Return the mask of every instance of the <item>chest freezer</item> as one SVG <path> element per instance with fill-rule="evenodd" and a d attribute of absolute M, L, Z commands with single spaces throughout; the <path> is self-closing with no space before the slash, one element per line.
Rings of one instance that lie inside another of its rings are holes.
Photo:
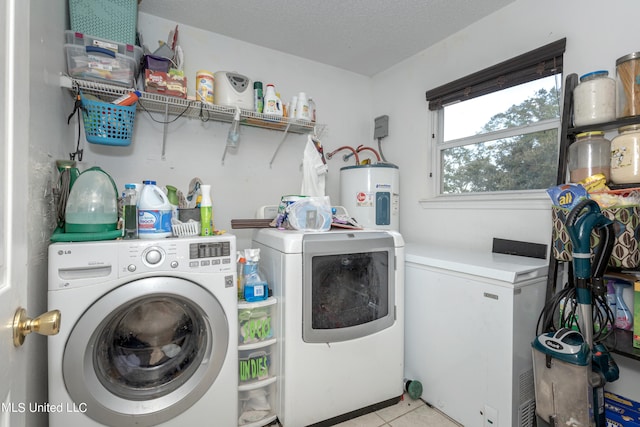
<path fill-rule="evenodd" d="M 475 252 L 407 243 L 405 263 L 405 378 L 421 380 L 424 390 L 421 398 L 465 426 L 518 427 L 533 426 L 535 421 L 535 399 L 531 347 L 530 343 L 535 338 L 537 320 L 544 304 L 548 264 L 546 260 L 501 254 Z"/>

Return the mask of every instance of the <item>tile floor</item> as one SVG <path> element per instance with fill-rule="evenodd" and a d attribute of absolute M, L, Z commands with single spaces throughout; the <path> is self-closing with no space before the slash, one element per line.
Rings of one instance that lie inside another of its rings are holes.
<path fill-rule="evenodd" d="M 460 427 L 460 425 L 447 417 L 447 416 L 425 404 L 422 400 L 413 400 L 405 394 L 402 400 L 397 404 L 336 425 L 335 427 L 443 427 Z M 272 426 L 280 426 L 279 422 L 276 421 Z"/>
<path fill-rule="evenodd" d="M 335 427 L 412 427 L 416 426 L 425 427 L 460 427 L 458 424 L 437 410 L 427 405 L 421 400 L 413 400 L 405 394 L 402 400 L 397 404 L 339 424 Z"/>

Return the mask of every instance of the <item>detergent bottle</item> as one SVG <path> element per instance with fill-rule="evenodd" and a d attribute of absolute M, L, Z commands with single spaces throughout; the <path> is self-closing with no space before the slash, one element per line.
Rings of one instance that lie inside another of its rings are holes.
<path fill-rule="evenodd" d="M 628 284 L 616 281 L 614 282 L 616 299 L 616 312 L 615 327 L 619 329 L 628 330 L 633 330 L 633 315 L 624 301 L 623 296 L 623 291 L 625 286 L 631 286 Z"/>
<path fill-rule="evenodd" d="M 172 215 L 172 207 L 165 193 L 156 185 L 156 181 L 150 180 L 145 180 L 139 199 L 138 206 L 138 238 L 143 239 L 165 238 L 172 235 L 171 221 Z"/>
<path fill-rule="evenodd" d="M 273 84 L 267 84 L 266 91 L 264 97 L 263 113 L 270 116 L 281 117 L 283 116 L 283 112 L 280 98 L 277 95 Z"/>

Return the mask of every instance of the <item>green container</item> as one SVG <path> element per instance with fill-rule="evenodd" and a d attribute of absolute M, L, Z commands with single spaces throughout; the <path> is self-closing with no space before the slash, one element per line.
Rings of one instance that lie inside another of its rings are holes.
<path fill-rule="evenodd" d="M 128 44 L 135 45 L 136 40 L 137 18 L 137 13 L 138 7 L 137 0 L 69 0 L 69 14 L 71 30 L 97 37 Z"/>

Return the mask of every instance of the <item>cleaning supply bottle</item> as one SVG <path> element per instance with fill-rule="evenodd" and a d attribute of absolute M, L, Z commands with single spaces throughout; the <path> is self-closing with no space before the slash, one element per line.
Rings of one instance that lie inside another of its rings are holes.
<path fill-rule="evenodd" d="M 238 300 L 244 300 L 244 270 L 246 262 L 242 251 L 237 251 L 237 276 Z"/>
<path fill-rule="evenodd" d="M 260 249 L 245 249 L 245 259 L 246 259 L 244 271 L 244 299 L 249 302 L 252 302 L 264 300 L 268 298 L 268 287 L 267 283 L 260 274 L 259 271 Z"/>
<path fill-rule="evenodd" d="M 264 104 L 263 91 L 263 85 L 261 81 L 255 81 L 254 84 L 254 104 L 255 112 L 259 113 L 263 113 Z"/>
<path fill-rule="evenodd" d="M 166 186 L 167 190 L 167 197 L 171 205 L 172 209 L 172 219 L 178 220 L 178 215 L 179 199 L 177 193 L 177 188 L 173 186 L 169 185 Z"/>
<path fill-rule="evenodd" d="M 276 95 L 275 88 L 273 84 L 267 84 L 266 91 L 264 96 L 264 100 L 263 113 L 266 115 L 281 117 L 283 116 L 283 112 L 280 98 Z"/>
<path fill-rule="evenodd" d="M 150 180 L 145 180 L 139 199 L 138 206 L 138 238 L 145 239 L 164 238 L 172 235 L 171 221 L 172 213 L 172 207 L 165 193 L 156 185 L 156 181 Z"/>
<path fill-rule="evenodd" d="M 615 288 L 616 304 L 616 314 L 615 327 L 619 329 L 628 330 L 633 330 L 633 317 L 628 307 L 624 301 L 623 296 L 623 290 L 625 286 L 630 286 L 630 285 L 616 281 L 614 284 Z"/>
<path fill-rule="evenodd" d="M 124 235 L 124 239 L 138 239 L 138 197 L 135 184 L 126 184 L 123 201 Z"/>
<path fill-rule="evenodd" d="M 214 234 L 213 220 L 212 201 L 210 194 L 211 186 L 203 184 L 200 188 L 202 198 L 200 202 L 201 228 L 201 236 L 207 236 Z"/>

